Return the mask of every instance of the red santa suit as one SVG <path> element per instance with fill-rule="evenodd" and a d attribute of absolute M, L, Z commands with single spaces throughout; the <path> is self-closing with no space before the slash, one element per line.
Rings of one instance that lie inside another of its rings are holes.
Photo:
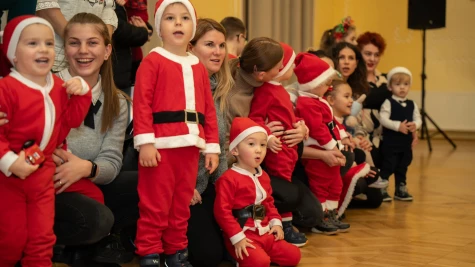
<path fill-rule="evenodd" d="M 267 233 L 275 225 L 283 226 L 276 208 L 275 209 L 269 177 L 259 166 L 256 175 L 234 165 L 231 169 L 225 172 L 216 182 L 216 197 L 214 209 L 215 218 L 220 227 L 222 228 L 225 239 L 225 244 L 229 252 L 237 261 L 240 267 L 268 267 L 272 261 L 281 266 L 294 266 L 299 263 L 301 256 L 299 248 L 290 244 L 283 240 L 276 241 L 274 236 Z M 235 209 L 242 209 L 252 204 L 260 204 L 264 206 L 266 210 L 266 217 L 262 220 L 256 220 L 249 218 L 242 228 L 231 212 Z M 244 256 L 244 260 L 238 259 L 235 253 L 234 245 L 244 238 L 251 239 L 256 249 L 247 249 L 249 256 Z"/>
<path fill-rule="evenodd" d="M 335 76 L 336 71 L 325 62 L 313 54 L 307 53 L 299 53 L 295 59 L 296 66 L 294 70 L 298 80 L 299 86 L 299 95 L 296 105 L 296 115 L 303 118 L 309 130 L 309 137 L 304 145 L 321 150 L 332 150 L 338 145 L 337 141 L 341 140 L 339 132 L 333 123 L 333 113 L 331 108 L 327 101 L 316 95 L 307 92 L 323 85 L 329 80 Z M 342 187 L 342 181 L 340 177 L 340 166 L 329 167 L 323 160 L 309 159 L 301 159 L 309 179 L 309 184 L 312 191 L 322 204 L 323 209 L 333 210 L 337 209 Z"/>
<path fill-rule="evenodd" d="M 13 69 L 10 75 L 0 80 L 0 110 L 8 114 L 9 123 L 0 128 L 0 213 L 2 217 L 0 221 L 0 266 L 12 266 L 21 259 L 22 266 L 51 266 L 52 249 L 55 242 L 55 237 L 53 232 L 54 214 L 54 198 L 53 177 L 56 167 L 52 159 L 52 153 L 62 142 L 58 141 L 60 128 L 74 128 L 80 126 L 87 112 L 91 100 L 91 96 L 88 86 L 83 89 L 83 96 L 72 96 L 69 100 L 66 91 L 62 86 L 63 81 L 50 73 L 47 78 L 47 85 L 42 87 L 28 80 Z M 34 140 L 43 152 L 46 158 L 42 166 L 23 180 L 15 177 L 8 170 L 18 157 L 17 155 L 22 149 L 23 144 L 29 140 Z"/>
<path fill-rule="evenodd" d="M 187 222 L 190 216 L 189 205 L 196 183 L 199 153 L 200 149 L 204 153 L 220 153 L 216 114 L 210 88 L 208 73 L 205 67 L 199 62 L 198 58 L 190 54 L 182 57 L 171 53 L 162 48 L 155 48 L 142 62 L 137 72 L 134 96 L 134 144 L 137 149 L 144 144 L 154 144 L 162 157 L 157 167 L 152 168 L 139 166 L 139 176 L 138 191 L 140 198 L 139 206 L 140 216 L 136 240 L 137 254 L 143 256 L 156 253 L 172 254 L 187 247 Z M 188 116 L 188 122 L 157 122 L 157 120 L 165 118 L 168 112 L 185 110 L 191 112 Z M 201 117 L 199 123 L 190 121 Z"/>
<path fill-rule="evenodd" d="M 341 216 L 345 211 L 351 201 L 353 197 L 354 190 L 356 186 L 358 179 L 365 177 L 370 171 L 370 165 L 366 163 L 362 163 L 352 167 L 348 171 L 342 178 L 342 188 L 338 205 L 338 216 Z M 335 125 L 339 132 L 342 140 L 349 137 L 347 133 L 346 128 L 339 120 L 339 119 L 335 117 L 334 120 Z M 341 150 L 343 147 L 341 144 L 340 146 Z"/>

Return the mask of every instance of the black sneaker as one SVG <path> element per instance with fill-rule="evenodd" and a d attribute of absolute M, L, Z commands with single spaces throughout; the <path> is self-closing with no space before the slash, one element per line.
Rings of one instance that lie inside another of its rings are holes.
<path fill-rule="evenodd" d="M 350 224 L 340 221 L 337 214 L 337 210 L 335 209 L 333 210 L 328 211 L 328 216 L 329 220 L 334 226 L 338 228 L 338 232 L 348 232 L 350 227 Z"/>
<path fill-rule="evenodd" d="M 413 200 L 413 196 L 412 195 L 408 193 L 407 188 L 405 184 L 401 183 L 396 189 L 394 198 L 397 200 L 404 201 L 411 201 Z"/>
<path fill-rule="evenodd" d="M 135 254 L 131 251 L 126 251 L 122 244 L 120 237 L 112 234 L 102 239 L 96 246 L 95 253 L 93 259 L 94 261 L 102 263 L 116 263 L 118 264 L 127 263 L 133 260 Z"/>
<path fill-rule="evenodd" d="M 307 244 L 308 241 L 304 234 L 296 231 L 295 230 L 292 225 L 291 221 L 285 221 L 287 222 L 283 222 L 284 240 L 291 244 L 292 244 L 298 247 L 301 247 Z"/>
<path fill-rule="evenodd" d="M 381 191 L 383 200 L 381 201 L 386 202 L 391 202 L 392 200 L 391 196 L 388 194 L 387 189 L 388 188 L 382 188 Z"/>
<path fill-rule="evenodd" d="M 316 226 L 312 227 L 311 231 L 314 233 L 316 233 L 328 235 L 332 235 L 337 234 L 339 229 L 334 225 L 333 225 L 329 219 L 328 214 L 328 212 L 325 212 L 324 217 Z"/>
<path fill-rule="evenodd" d="M 192 267 L 192 266 L 188 261 L 188 249 L 185 248 L 185 249 L 177 251 L 177 253 L 169 255 L 166 255 L 165 264 L 166 267 Z"/>
<path fill-rule="evenodd" d="M 141 258 L 140 263 L 140 267 L 160 267 L 160 258 L 159 254 L 149 254 L 151 255 L 147 255 Z"/>

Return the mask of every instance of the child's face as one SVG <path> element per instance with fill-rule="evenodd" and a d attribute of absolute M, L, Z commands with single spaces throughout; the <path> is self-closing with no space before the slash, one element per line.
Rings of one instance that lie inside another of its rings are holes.
<path fill-rule="evenodd" d="M 357 63 L 355 52 L 351 49 L 347 47 L 344 47 L 340 52 L 338 58 L 338 71 L 346 78 L 348 78 L 355 70 L 357 66 L 358 62 Z"/>
<path fill-rule="evenodd" d="M 357 45 L 357 42 L 356 31 L 352 29 L 351 28 L 348 32 L 348 33 L 343 39 L 344 42 L 350 43 L 354 45 Z"/>
<path fill-rule="evenodd" d="M 391 80 L 390 84 L 389 89 L 393 94 L 394 95 L 401 98 L 406 98 L 407 95 L 410 89 L 410 78 L 408 75 L 404 74 L 399 74 L 402 76 L 398 77 L 392 77 Z"/>
<path fill-rule="evenodd" d="M 268 82 L 274 79 L 274 77 L 278 75 L 279 71 L 279 70 L 282 66 L 283 59 L 281 59 L 278 64 L 277 64 L 271 69 L 265 72 L 264 71 L 258 72 L 257 77 L 258 75 L 258 80 L 262 82 Z"/>
<path fill-rule="evenodd" d="M 188 10 L 183 4 L 179 3 L 175 3 L 167 6 L 165 10 L 161 19 L 160 26 L 160 34 L 165 46 L 166 45 L 181 47 L 186 47 L 191 39 L 193 32 L 193 25 L 192 18 Z"/>
<path fill-rule="evenodd" d="M 288 70 L 281 76 L 278 78 L 276 79 L 279 81 L 285 81 L 289 80 L 292 76 L 293 72 L 293 70 L 295 66 L 293 63 Z"/>
<path fill-rule="evenodd" d="M 65 42 L 65 54 L 69 64 L 69 69 L 72 75 L 80 76 L 87 80 L 89 78 L 97 80 L 101 67 L 106 59 L 109 57 L 112 49 L 110 44 L 106 46 L 104 39 L 94 24 L 81 24 L 77 23 L 72 25 L 69 29 Z M 90 85 L 92 86 L 96 83 Z"/>
<path fill-rule="evenodd" d="M 327 99 L 330 105 L 331 105 L 334 112 L 335 116 L 340 117 L 342 117 L 350 115 L 351 111 L 351 107 L 353 102 L 352 95 L 352 91 L 351 87 L 347 84 L 339 84 L 336 88 L 334 88 L 335 92 L 330 96 Z"/>
<path fill-rule="evenodd" d="M 331 86 L 331 81 L 330 83 L 326 82 L 325 84 L 320 85 L 317 87 L 313 89 L 309 90 L 309 93 L 316 95 L 322 98 L 327 91 L 329 87 L 330 84 Z"/>
<path fill-rule="evenodd" d="M 40 24 L 32 24 L 23 29 L 17 45 L 14 61 L 16 70 L 28 79 L 34 81 L 43 82 L 45 78 L 53 66 L 55 54 L 54 47 L 54 38 L 52 30 L 48 26 Z"/>
<path fill-rule="evenodd" d="M 232 154 L 237 157 L 238 161 L 238 165 L 242 168 L 252 172 L 262 163 L 266 154 L 267 148 L 267 135 L 263 133 L 260 132 L 251 134 L 242 141 L 233 149 Z"/>

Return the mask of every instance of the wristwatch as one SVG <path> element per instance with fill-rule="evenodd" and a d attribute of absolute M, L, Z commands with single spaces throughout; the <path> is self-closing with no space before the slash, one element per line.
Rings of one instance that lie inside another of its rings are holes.
<path fill-rule="evenodd" d="M 88 160 L 91 162 L 92 166 L 91 170 L 91 174 L 87 177 L 85 178 L 92 178 L 96 176 L 97 172 L 97 164 L 95 163 L 91 160 Z"/>

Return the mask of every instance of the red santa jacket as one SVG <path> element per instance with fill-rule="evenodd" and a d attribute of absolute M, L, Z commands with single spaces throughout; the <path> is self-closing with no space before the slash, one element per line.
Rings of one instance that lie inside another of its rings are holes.
<path fill-rule="evenodd" d="M 296 115 L 302 117 L 306 123 L 306 124 L 309 129 L 309 138 L 305 142 L 305 146 L 311 146 L 319 149 L 332 150 L 337 145 L 337 141 L 341 140 L 338 129 L 334 126 L 333 132 L 335 135 L 337 140 L 335 140 L 329 130 L 328 124 L 333 121 L 333 113 L 331 108 L 327 101 L 315 95 L 304 92 L 299 92 L 300 95 L 297 100 L 296 109 Z"/>
<path fill-rule="evenodd" d="M 0 79 L 0 111 L 4 112 L 8 115 L 9 123 L 0 128 L 0 170 L 7 176 L 12 175 L 8 170 L 15 160 L 18 158 L 17 153 L 21 150 L 24 143 L 29 140 L 34 140 L 49 160 L 55 148 L 60 145 L 71 128 L 79 127 L 82 123 L 88 111 L 91 101 L 91 93 L 88 86 L 83 82 L 83 89 L 82 96 L 73 96 L 69 97 L 62 85 L 64 82 L 56 76 L 49 73 L 47 79 L 47 84 L 44 88 L 37 84 L 30 81 L 14 70 L 7 77 Z"/>
<path fill-rule="evenodd" d="M 269 131 L 265 122 L 278 121 L 282 122 L 284 129 L 294 129 L 293 123 L 303 120 L 301 118 L 297 118 L 295 115 L 289 93 L 285 89 L 280 83 L 275 82 L 267 82 L 254 90 L 254 95 L 251 104 L 250 112 L 248 117 Z"/>
<path fill-rule="evenodd" d="M 220 153 L 216 113 L 212 97 L 207 70 L 199 61 L 197 57 L 190 54 L 186 56 L 177 56 L 160 47 L 154 49 L 145 57 L 137 71 L 133 102 L 134 122 L 134 143 L 135 149 L 144 144 L 154 144 L 158 148 L 173 148 L 191 146 L 195 146 L 202 149 L 204 153 Z M 205 117 L 205 125 L 181 122 L 156 124 L 153 123 L 153 113 L 164 111 L 179 111 L 182 110 L 189 110 L 202 113 Z"/>
<path fill-rule="evenodd" d="M 222 229 L 226 237 L 229 238 L 233 245 L 246 237 L 244 232 L 249 229 L 253 230 L 257 229 L 261 235 L 269 231 L 269 229 L 275 225 L 282 225 L 280 216 L 274 205 L 274 201 L 269 176 L 259 166 L 257 174 L 253 174 L 233 164 L 233 167 L 225 172 L 216 182 L 216 198 L 214 208 L 215 217 L 217 222 Z M 260 204 L 264 206 L 266 210 L 266 216 L 262 221 L 249 218 L 242 229 L 232 213 L 232 209 L 242 209 L 253 204 Z"/>

